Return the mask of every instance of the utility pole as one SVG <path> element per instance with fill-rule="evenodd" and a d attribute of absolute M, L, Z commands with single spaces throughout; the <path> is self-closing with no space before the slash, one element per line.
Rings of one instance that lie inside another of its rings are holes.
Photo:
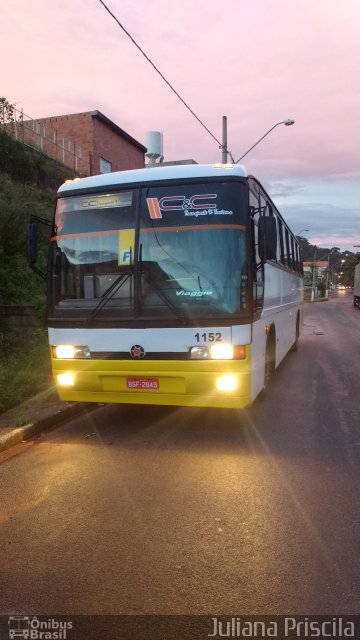
<path fill-rule="evenodd" d="M 313 302 L 315 298 L 315 294 L 316 272 L 316 256 L 317 248 L 315 244 L 315 246 L 313 264 L 312 284 L 311 295 L 311 302 Z"/>
<path fill-rule="evenodd" d="M 330 263 L 330 256 L 331 254 L 329 252 L 328 257 L 328 265 L 326 271 L 326 286 L 325 299 L 328 300 L 329 298 L 329 281 Z"/>
<path fill-rule="evenodd" d="M 222 119 L 222 164 L 227 164 L 227 158 L 228 154 L 227 147 L 227 116 L 223 116 Z"/>

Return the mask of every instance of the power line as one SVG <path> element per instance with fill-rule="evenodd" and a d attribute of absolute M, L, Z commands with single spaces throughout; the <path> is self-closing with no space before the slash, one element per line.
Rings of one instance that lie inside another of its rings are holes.
<path fill-rule="evenodd" d="M 196 119 L 200 124 L 218 144 L 219 148 L 223 148 L 223 145 L 201 120 L 190 107 L 160 71 L 131 35 L 120 22 L 117 17 L 113 14 L 109 8 L 103 0 L 98 0 L 104 8 L 116 22 L 118 25 L 130 39 L 137 48 L 169 87 L 173 92 L 180 100 L 183 104 Z"/>

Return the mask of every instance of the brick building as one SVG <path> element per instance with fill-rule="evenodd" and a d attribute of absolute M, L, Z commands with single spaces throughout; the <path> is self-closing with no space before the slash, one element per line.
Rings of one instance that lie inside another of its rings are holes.
<path fill-rule="evenodd" d="M 103 114 L 97 110 L 88 112 L 43 118 L 36 121 L 45 129 L 54 131 L 58 139 L 65 139 L 74 143 L 81 151 L 86 168 L 83 172 L 88 175 L 131 169 L 144 168 L 144 156 L 146 148 Z"/>

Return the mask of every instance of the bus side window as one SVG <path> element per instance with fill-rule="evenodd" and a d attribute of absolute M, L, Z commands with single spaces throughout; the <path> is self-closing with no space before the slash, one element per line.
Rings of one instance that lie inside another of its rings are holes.
<path fill-rule="evenodd" d="M 272 204 L 267 204 L 267 215 L 270 217 L 274 218 L 276 222 L 276 257 L 275 261 L 278 263 L 281 262 L 280 256 L 280 252 L 279 231 L 279 226 L 280 222 L 278 218 L 271 205 Z"/>
<path fill-rule="evenodd" d="M 286 232 L 285 227 L 282 227 L 282 231 L 283 233 L 282 237 L 283 249 L 283 262 L 284 266 L 287 266 L 288 255 L 286 241 Z"/>
<path fill-rule="evenodd" d="M 280 219 L 278 219 L 278 261 L 283 264 L 284 264 L 285 259 L 284 258 L 284 247 L 283 232 L 283 228 L 282 223 Z"/>
<path fill-rule="evenodd" d="M 289 234 L 287 229 L 285 227 L 285 240 L 286 254 L 286 258 L 285 262 L 286 266 L 290 267 L 291 269 L 292 263 L 292 258 L 289 239 Z"/>
<path fill-rule="evenodd" d="M 292 267 L 296 272 L 297 268 L 297 258 L 295 248 L 295 244 L 292 236 L 291 238 L 292 257 Z"/>
<path fill-rule="evenodd" d="M 301 264 L 301 258 L 299 245 L 296 242 L 296 246 L 297 264 L 297 270 L 300 274 L 302 273 Z"/>
<path fill-rule="evenodd" d="M 263 279 L 263 271 L 258 248 L 258 222 L 260 214 L 259 209 L 259 203 L 256 197 L 255 197 L 250 190 L 250 196 L 249 200 L 250 206 L 258 210 L 251 218 L 251 233 L 252 255 L 253 293 L 253 309 L 255 312 L 261 310 L 263 302 L 263 290 L 264 286 Z"/>
<path fill-rule="evenodd" d="M 251 241 L 252 245 L 253 267 L 253 275 L 256 279 L 256 274 L 261 261 L 260 262 L 260 258 L 258 248 L 258 222 L 260 214 L 259 211 L 259 202 L 255 195 L 250 191 L 250 207 L 256 211 L 251 218 Z"/>

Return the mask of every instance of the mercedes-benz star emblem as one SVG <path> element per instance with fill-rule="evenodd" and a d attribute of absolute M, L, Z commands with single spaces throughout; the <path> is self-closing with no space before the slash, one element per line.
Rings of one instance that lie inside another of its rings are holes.
<path fill-rule="evenodd" d="M 145 354 L 145 352 L 144 348 L 140 345 L 134 345 L 130 350 L 130 354 L 132 358 L 140 358 L 138 359 L 144 358 Z"/>

